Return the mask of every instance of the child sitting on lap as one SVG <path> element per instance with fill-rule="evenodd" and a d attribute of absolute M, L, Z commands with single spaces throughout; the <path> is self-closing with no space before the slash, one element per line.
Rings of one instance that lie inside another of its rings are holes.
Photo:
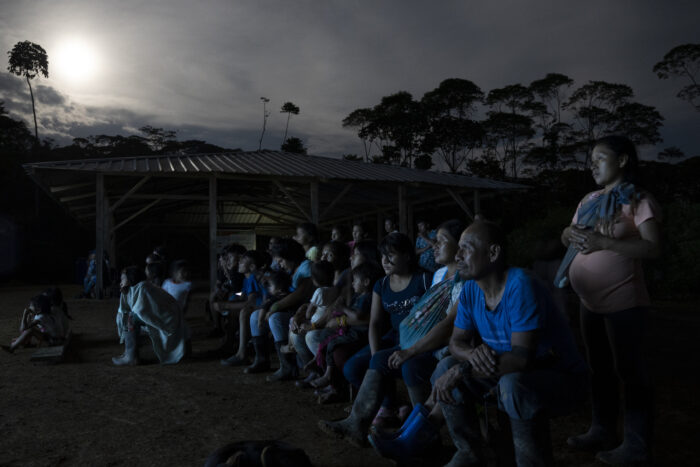
<path fill-rule="evenodd" d="M 369 320 L 371 307 L 373 285 L 382 275 L 382 270 L 375 263 L 365 262 L 352 269 L 352 288 L 354 292 L 350 307 L 338 302 L 333 308 L 332 317 L 317 337 L 316 346 L 312 350 L 316 356 L 316 362 L 321 369 L 325 369 L 324 374 L 318 378 L 311 381 L 311 387 L 322 388 L 330 385 L 337 375 L 333 374 L 336 369 L 333 354 L 336 348 L 342 345 L 350 345 L 367 341 Z M 336 392 L 334 387 L 330 387 L 329 392 Z"/>
<path fill-rule="evenodd" d="M 334 286 L 335 270 L 333 264 L 328 261 L 320 261 L 311 265 L 311 275 L 313 284 L 317 288 L 310 302 L 301 306 L 290 321 L 289 346 L 286 352 L 297 352 L 302 364 L 306 364 L 313 359 L 313 353 L 314 349 L 310 349 L 307 341 L 308 333 L 319 332 L 326 324 L 330 318 L 329 308 L 339 296 L 339 289 Z"/>

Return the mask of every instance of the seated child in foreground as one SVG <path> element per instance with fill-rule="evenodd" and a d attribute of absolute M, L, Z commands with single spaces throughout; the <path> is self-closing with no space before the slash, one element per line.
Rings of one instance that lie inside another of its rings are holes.
<path fill-rule="evenodd" d="M 324 374 L 311 382 L 311 386 L 321 388 L 329 386 L 337 377 L 334 373 L 336 369 L 333 353 L 340 346 L 366 342 L 368 338 L 368 328 L 372 298 L 372 288 L 375 282 L 381 277 L 383 272 L 379 266 L 370 262 L 364 262 L 352 269 L 352 289 L 354 293 L 349 308 L 342 303 L 338 303 L 333 307 L 332 316 L 320 334 L 318 348 L 314 350 L 316 357 L 316 362 L 321 369 L 325 369 Z M 332 386 L 328 389 L 330 393 L 336 392 L 336 388 Z"/>
<path fill-rule="evenodd" d="M 18 347 L 22 345 L 26 346 L 33 344 L 40 345 L 43 343 L 50 345 L 60 345 L 64 341 L 67 329 L 67 313 L 60 304 L 52 307 L 52 298 L 48 293 L 43 293 L 32 298 L 23 312 L 19 330 L 20 334 L 17 338 L 13 339 L 9 346 L 2 345 L 2 348 L 11 353 Z"/>
<path fill-rule="evenodd" d="M 330 317 L 328 307 L 333 304 L 339 295 L 339 289 L 333 286 L 335 271 L 332 263 L 325 261 L 320 261 L 312 264 L 311 269 L 312 282 L 316 289 L 309 303 L 301 305 L 290 321 L 289 345 L 282 351 L 288 353 L 298 352 L 304 365 L 313 359 L 313 349 L 309 349 L 305 337 L 309 331 L 324 328 Z"/>

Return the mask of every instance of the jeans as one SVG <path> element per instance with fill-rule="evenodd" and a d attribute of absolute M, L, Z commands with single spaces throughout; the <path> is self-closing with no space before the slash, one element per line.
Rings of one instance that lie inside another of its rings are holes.
<path fill-rule="evenodd" d="M 343 369 L 343 373 L 347 381 L 351 383 L 356 388 L 360 387 L 364 378 L 365 373 L 369 367 L 372 356 L 370 346 L 366 345 L 345 362 Z M 398 345 L 398 333 L 392 329 L 380 339 L 380 348 L 388 348 Z M 395 384 L 385 384 L 385 396 L 381 406 L 385 407 L 393 407 L 395 398 Z"/>
<path fill-rule="evenodd" d="M 575 373 L 559 371 L 552 369 L 538 369 L 533 371 L 508 373 L 499 377 L 481 378 L 465 376 L 453 391 L 453 396 L 459 404 L 467 404 L 484 403 L 490 396 L 488 392 L 492 391 L 499 410 L 507 413 L 509 418 L 527 420 L 534 418 L 539 412 L 544 411 L 551 416 L 564 415 L 583 403 L 588 394 L 588 374 L 583 372 Z M 451 367 L 460 362 L 450 355 L 442 360 L 437 366 L 431 379 L 432 384 Z"/>
<path fill-rule="evenodd" d="M 426 352 L 416 356 L 407 360 L 398 368 L 390 368 L 388 362 L 389 358 L 395 351 L 400 350 L 400 346 L 395 346 L 388 349 L 377 351 L 371 358 L 369 368 L 379 371 L 384 376 L 389 376 L 395 378 L 402 378 L 408 387 L 415 387 L 429 384 L 429 379 L 437 363 L 437 361 L 431 352 Z"/>
<path fill-rule="evenodd" d="M 263 310 L 259 309 L 250 314 L 250 322 L 251 336 L 256 337 L 265 335 L 268 327 L 272 334 L 275 342 L 285 342 L 288 340 L 289 328 L 289 321 L 292 316 L 292 312 L 285 312 L 283 311 L 274 313 L 268 318 L 267 325 L 262 328 L 258 328 L 258 316 Z"/>

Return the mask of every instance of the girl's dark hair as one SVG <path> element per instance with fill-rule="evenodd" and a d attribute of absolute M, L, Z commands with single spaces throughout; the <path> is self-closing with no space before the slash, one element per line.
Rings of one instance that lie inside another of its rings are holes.
<path fill-rule="evenodd" d="M 137 266 L 130 266 L 122 269 L 122 274 L 126 275 L 130 285 L 135 285 L 139 283 L 143 280 L 143 274 L 141 269 Z"/>
<path fill-rule="evenodd" d="M 636 174 L 638 166 L 638 155 L 634 143 L 627 137 L 620 135 L 609 135 L 600 138 L 595 141 L 595 145 L 601 145 L 613 151 L 618 157 L 624 154 L 628 156 L 628 161 L 626 166 L 624 169 L 624 178 L 630 182 Z"/>
<path fill-rule="evenodd" d="M 460 237 L 462 232 L 466 229 L 467 226 L 465 222 L 458 219 L 450 219 L 440 224 L 436 230 L 444 230 L 448 232 L 452 238 L 458 241 Z"/>
<path fill-rule="evenodd" d="M 250 258 L 253 263 L 256 267 L 256 269 L 261 270 L 267 269 L 270 265 L 271 261 L 270 255 L 266 252 L 261 251 L 257 250 L 247 250 L 243 255 L 244 258 Z"/>
<path fill-rule="evenodd" d="M 381 278 L 384 274 L 384 272 L 378 264 L 369 261 L 363 263 L 352 269 L 352 274 L 353 278 L 357 277 L 361 280 L 368 279 L 370 280 L 370 287 L 372 287 L 377 280 Z"/>
<path fill-rule="evenodd" d="M 269 276 L 267 280 L 268 284 L 274 285 L 279 291 L 288 291 L 291 286 L 291 279 L 290 275 L 283 271 L 273 271 Z"/>
<path fill-rule="evenodd" d="M 357 250 L 366 260 L 378 264 L 380 263 L 379 251 L 376 242 L 371 240 L 360 240 L 353 245 L 353 251 Z"/>
<path fill-rule="evenodd" d="M 332 262 L 335 271 L 341 271 L 346 269 L 349 267 L 350 263 L 349 259 L 350 255 L 350 247 L 345 243 L 338 241 L 330 241 L 325 244 L 322 248 L 329 248 L 332 253 L 334 258 Z"/>
<path fill-rule="evenodd" d="M 361 228 L 364 234 L 367 234 L 368 232 L 367 227 L 365 223 L 360 221 L 356 221 L 358 222 L 353 222 L 352 227 L 357 226 Z"/>
<path fill-rule="evenodd" d="M 297 225 L 297 228 L 301 229 L 309 235 L 312 239 L 312 244 L 316 244 L 318 241 L 318 229 L 316 225 L 312 223 L 307 222 L 303 223 Z"/>
<path fill-rule="evenodd" d="M 189 263 L 185 260 L 177 260 L 173 265 L 171 269 L 173 276 L 177 271 L 181 271 L 182 278 L 186 281 L 190 281 L 191 276 L 191 272 L 189 267 Z"/>
<path fill-rule="evenodd" d="M 282 238 L 279 242 L 272 247 L 270 253 L 272 257 L 279 257 L 292 262 L 298 266 L 305 260 L 305 252 L 303 247 L 297 242 L 289 238 Z"/>
<path fill-rule="evenodd" d="M 48 297 L 50 301 L 53 306 L 60 306 L 63 302 L 63 295 L 61 289 L 58 287 L 52 287 L 43 292 L 42 294 Z"/>
<path fill-rule="evenodd" d="M 151 280 L 158 279 L 163 280 L 165 273 L 165 268 L 161 262 L 156 262 L 147 264 L 145 270 L 147 279 Z"/>
<path fill-rule="evenodd" d="M 38 314 L 46 314 L 50 313 L 51 309 L 51 300 L 46 294 L 40 294 L 35 296 L 30 299 L 30 304 L 34 304 L 35 309 L 36 309 Z"/>
<path fill-rule="evenodd" d="M 224 248 L 224 254 L 228 254 L 241 255 L 245 253 L 246 252 L 246 248 L 245 247 L 241 245 L 236 243 L 231 243 L 233 244 L 230 244 Z"/>
<path fill-rule="evenodd" d="M 153 253 L 157 254 L 159 256 L 164 259 L 167 257 L 167 251 L 165 246 L 161 245 L 160 246 L 156 246 L 153 251 Z"/>
<path fill-rule="evenodd" d="M 311 265 L 311 276 L 313 280 L 317 283 L 319 287 L 329 287 L 333 285 L 334 278 L 335 272 L 333 264 L 327 261 L 319 261 Z"/>
<path fill-rule="evenodd" d="M 407 235 L 398 232 L 394 232 L 387 235 L 383 238 L 379 246 L 380 255 L 388 255 L 392 252 L 400 254 L 406 254 L 409 258 L 409 270 L 414 271 L 417 266 L 417 258 L 413 244 Z"/>
<path fill-rule="evenodd" d="M 164 258 L 158 254 L 154 253 L 149 253 L 151 254 L 147 255 L 146 262 L 154 263 L 158 263 L 163 262 Z"/>

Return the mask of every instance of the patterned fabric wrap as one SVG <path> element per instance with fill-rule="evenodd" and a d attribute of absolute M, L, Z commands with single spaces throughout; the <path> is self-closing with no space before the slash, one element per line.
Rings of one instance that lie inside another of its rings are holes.
<path fill-rule="evenodd" d="M 612 222 L 618 210 L 619 206 L 631 203 L 640 199 L 640 194 L 633 183 L 624 182 L 619 184 L 608 193 L 604 193 L 582 204 L 577 213 L 577 223 L 592 229 L 601 221 L 608 222 Z M 574 258 L 578 253 L 578 250 L 570 244 L 560 265 L 554 280 L 554 285 L 559 288 L 565 288 L 569 283 L 568 270 Z"/>
<path fill-rule="evenodd" d="M 399 329 L 399 342 L 401 349 L 406 349 L 412 346 L 421 338 L 425 335 L 437 324 L 446 317 L 451 301 L 453 287 L 457 286 L 462 283 L 457 273 L 453 278 L 447 279 L 440 282 L 429 289 L 414 305 L 409 313 L 400 324 Z"/>

